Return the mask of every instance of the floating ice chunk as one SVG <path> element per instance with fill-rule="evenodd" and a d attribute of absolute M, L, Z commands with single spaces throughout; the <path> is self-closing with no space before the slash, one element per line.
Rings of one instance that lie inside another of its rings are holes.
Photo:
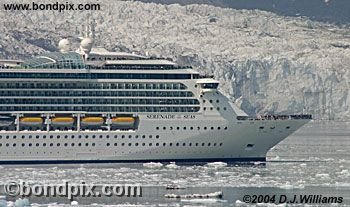
<path fill-rule="evenodd" d="M 171 162 L 170 164 L 166 165 L 166 168 L 173 169 L 175 169 L 179 167 L 179 166 L 176 165 L 175 162 Z"/>
<path fill-rule="evenodd" d="M 319 173 L 315 175 L 315 177 L 324 179 L 328 179 L 329 178 L 329 174 L 325 173 Z"/>
<path fill-rule="evenodd" d="M 14 202 L 10 201 L 7 202 L 7 207 L 14 207 L 15 206 Z"/>
<path fill-rule="evenodd" d="M 200 199 L 207 198 L 220 198 L 220 200 L 223 196 L 223 193 L 221 192 L 213 192 L 215 193 L 201 194 L 192 194 L 182 195 L 170 194 L 166 194 L 165 197 L 168 198 L 202 198 Z"/>
<path fill-rule="evenodd" d="M 7 207 L 7 201 L 2 199 L 0 199 L 0 207 Z"/>
<path fill-rule="evenodd" d="M 181 199 L 181 202 L 199 203 L 213 203 L 224 202 L 228 202 L 225 200 L 216 199 L 210 198 L 206 198 L 208 199 Z"/>
<path fill-rule="evenodd" d="M 143 166 L 147 168 L 159 168 L 163 166 L 163 164 L 158 162 L 159 163 L 153 162 L 149 162 L 151 163 L 144 163 Z"/>
<path fill-rule="evenodd" d="M 79 204 L 78 201 L 71 201 L 71 205 L 73 206 L 77 206 Z"/>
<path fill-rule="evenodd" d="M 281 185 L 280 188 L 284 189 L 289 190 L 294 188 L 294 186 L 290 184 L 284 184 L 286 185 Z"/>
<path fill-rule="evenodd" d="M 213 162 L 211 163 L 207 163 L 207 166 L 210 167 L 226 167 L 227 165 L 227 163 L 223 162 Z"/>
<path fill-rule="evenodd" d="M 21 198 L 17 199 L 15 202 L 15 206 L 17 207 L 21 207 L 30 206 L 30 203 L 28 199 L 26 198 L 23 199 Z"/>

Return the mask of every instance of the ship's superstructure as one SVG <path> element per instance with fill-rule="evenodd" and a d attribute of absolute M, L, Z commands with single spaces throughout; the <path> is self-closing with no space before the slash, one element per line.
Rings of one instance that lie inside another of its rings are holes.
<path fill-rule="evenodd" d="M 55 163 L 78 162 L 137 162 L 160 161 L 209 161 L 264 160 L 268 150 L 310 120 L 309 115 L 281 116 L 271 116 L 263 118 L 251 118 L 217 90 L 219 82 L 211 78 L 204 77 L 190 67 L 180 66 L 169 60 L 151 58 L 130 53 L 110 52 L 102 48 L 92 48 L 92 41 L 84 38 L 80 51 L 74 52 L 65 49 L 67 42 L 61 42 L 62 51 L 38 56 L 26 61 L 0 61 L 0 134 L 0 163 Z"/>

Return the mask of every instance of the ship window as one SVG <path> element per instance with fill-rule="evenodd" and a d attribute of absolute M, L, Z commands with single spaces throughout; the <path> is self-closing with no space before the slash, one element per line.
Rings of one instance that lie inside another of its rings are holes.
<path fill-rule="evenodd" d="M 163 143 L 164 148 L 166 145 L 166 143 Z"/>
<path fill-rule="evenodd" d="M 145 138 L 147 136 L 143 135 L 142 134 L 142 138 Z"/>
<path fill-rule="evenodd" d="M 224 130 L 227 130 L 228 128 L 229 127 L 224 127 Z"/>
<path fill-rule="evenodd" d="M 117 146 L 117 143 L 114 143 L 114 146 Z"/>
<path fill-rule="evenodd" d="M 177 127 L 177 130 L 180 130 L 180 127 Z"/>
<path fill-rule="evenodd" d="M 220 146 L 224 145 L 222 144 L 224 143 L 220 143 Z"/>
<path fill-rule="evenodd" d="M 145 146 L 145 143 L 142 143 L 142 146 Z"/>
<path fill-rule="evenodd" d="M 222 109 L 227 110 L 227 108 L 225 107 Z"/>
<path fill-rule="evenodd" d="M 169 143 L 169 146 L 172 146 L 172 143 Z"/>
<path fill-rule="evenodd" d="M 214 130 L 214 127 L 211 127 L 211 130 Z"/>
<path fill-rule="evenodd" d="M 66 144 L 65 142 L 64 146 L 68 146 L 67 142 Z"/>
<path fill-rule="evenodd" d="M 132 138 L 132 135 L 129 135 L 129 138 Z"/>
<path fill-rule="evenodd" d="M 117 138 L 119 136 L 115 135 L 114 134 L 114 138 Z"/>
<path fill-rule="evenodd" d="M 205 143 L 202 143 L 202 146 L 205 146 Z"/>
<path fill-rule="evenodd" d="M 131 146 L 132 144 L 133 143 L 129 143 L 128 146 Z"/>
<path fill-rule="evenodd" d="M 16 147 L 16 143 L 15 144 L 14 142 L 13 147 Z"/>
<path fill-rule="evenodd" d="M 86 143 L 85 146 L 88 146 L 89 144 L 90 143 Z"/>
<path fill-rule="evenodd" d="M 73 148 L 75 144 L 73 143 L 71 143 L 71 145 Z"/>
<path fill-rule="evenodd" d="M 183 146 L 186 146 L 186 143 L 183 143 Z"/>
<path fill-rule="evenodd" d="M 214 101 L 212 100 L 208 101 L 211 103 Z"/>
<path fill-rule="evenodd" d="M 216 144 L 218 143 L 214 143 L 214 146 L 218 145 Z"/>
<path fill-rule="evenodd" d="M 189 146 L 192 146 L 192 143 L 189 143 Z"/>
<path fill-rule="evenodd" d="M 60 146 L 60 143 L 57 143 L 57 146 Z"/>
<path fill-rule="evenodd" d="M 152 138 L 152 135 L 149 135 L 149 138 Z"/>
<path fill-rule="evenodd" d="M 123 136 L 120 138 L 124 139 L 125 137 L 125 135 L 121 135 Z"/>
<path fill-rule="evenodd" d="M 204 130 L 207 130 L 207 127 L 204 127 Z"/>
<path fill-rule="evenodd" d="M 163 127 L 163 130 L 166 130 L 166 127 Z"/>
<path fill-rule="evenodd" d="M 176 146 L 179 146 L 179 143 L 176 143 Z"/>
<path fill-rule="evenodd" d="M 135 142 L 135 146 L 138 146 L 140 144 L 136 143 Z"/>
<path fill-rule="evenodd" d="M 53 145 L 53 143 L 50 143 L 51 148 Z"/>
<path fill-rule="evenodd" d="M 196 143 L 195 146 L 198 146 L 200 144 Z"/>
<path fill-rule="evenodd" d="M 216 103 L 219 103 L 219 100 L 216 100 Z"/>
<path fill-rule="evenodd" d="M 7 143 L 6 145 L 8 148 L 9 144 L 9 143 Z"/>
<path fill-rule="evenodd" d="M 156 143 L 156 146 L 159 146 L 159 143 Z"/>
<path fill-rule="evenodd" d="M 159 135 L 156 135 L 156 138 L 159 138 Z"/>
<path fill-rule="evenodd" d="M 159 130 L 159 127 L 156 127 L 156 130 Z"/>
<path fill-rule="evenodd" d="M 64 138 L 67 139 L 68 137 L 68 135 L 65 135 Z M 38 137 L 37 136 L 37 138 L 38 138 Z"/>
<path fill-rule="evenodd" d="M 213 107 L 210 107 L 211 112 L 213 109 Z"/>
<path fill-rule="evenodd" d="M 152 146 L 152 143 L 149 143 L 149 146 Z"/>

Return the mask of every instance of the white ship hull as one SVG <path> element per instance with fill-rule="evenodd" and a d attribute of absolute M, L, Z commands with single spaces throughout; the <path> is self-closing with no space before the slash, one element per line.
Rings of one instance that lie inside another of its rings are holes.
<path fill-rule="evenodd" d="M 229 121 L 222 118 L 207 120 L 202 117 L 190 120 L 177 119 L 161 120 L 150 120 L 145 116 L 140 116 L 140 125 L 137 131 L 73 131 L 38 131 L 2 132 L 2 145 L 13 146 L 2 149 L 0 153 L 0 163 L 5 164 L 57 163 L 82 163 L 117 162 L 143 162 L 158 161 L 163 162 L 174 161 L 178 162 L 241 161 L 264 161 L 268 150 L 309 121 L 301 119 L 289 120 L 257 120 Z"/>

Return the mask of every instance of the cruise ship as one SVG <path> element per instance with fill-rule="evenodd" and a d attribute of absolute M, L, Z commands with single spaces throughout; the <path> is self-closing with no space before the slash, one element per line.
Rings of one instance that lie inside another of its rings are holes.
<path fill-rule="evenodd" d="M 54 52 L 37 56 L 25 61 L 7 60 L 0 60 L 0 164 L 94 163 L 127 162 L 206 162 L 265 161 L 267 151 L 312 119 L 310 115 L 270 115 L 250 117 L 218 90 L 219 82 L 211 77 L 204 77 L 197 71 L 188 66 L 180 66 L 171 60 L 148 57 L 132 53 L 110 52 L 103 48 L 93 47 L 93 40 L 89 38 L 82 39 L 79 50 L 71 51 L 67 47 L 70 43 L 66 38 L 59 43 L 60 52 Z"/>

